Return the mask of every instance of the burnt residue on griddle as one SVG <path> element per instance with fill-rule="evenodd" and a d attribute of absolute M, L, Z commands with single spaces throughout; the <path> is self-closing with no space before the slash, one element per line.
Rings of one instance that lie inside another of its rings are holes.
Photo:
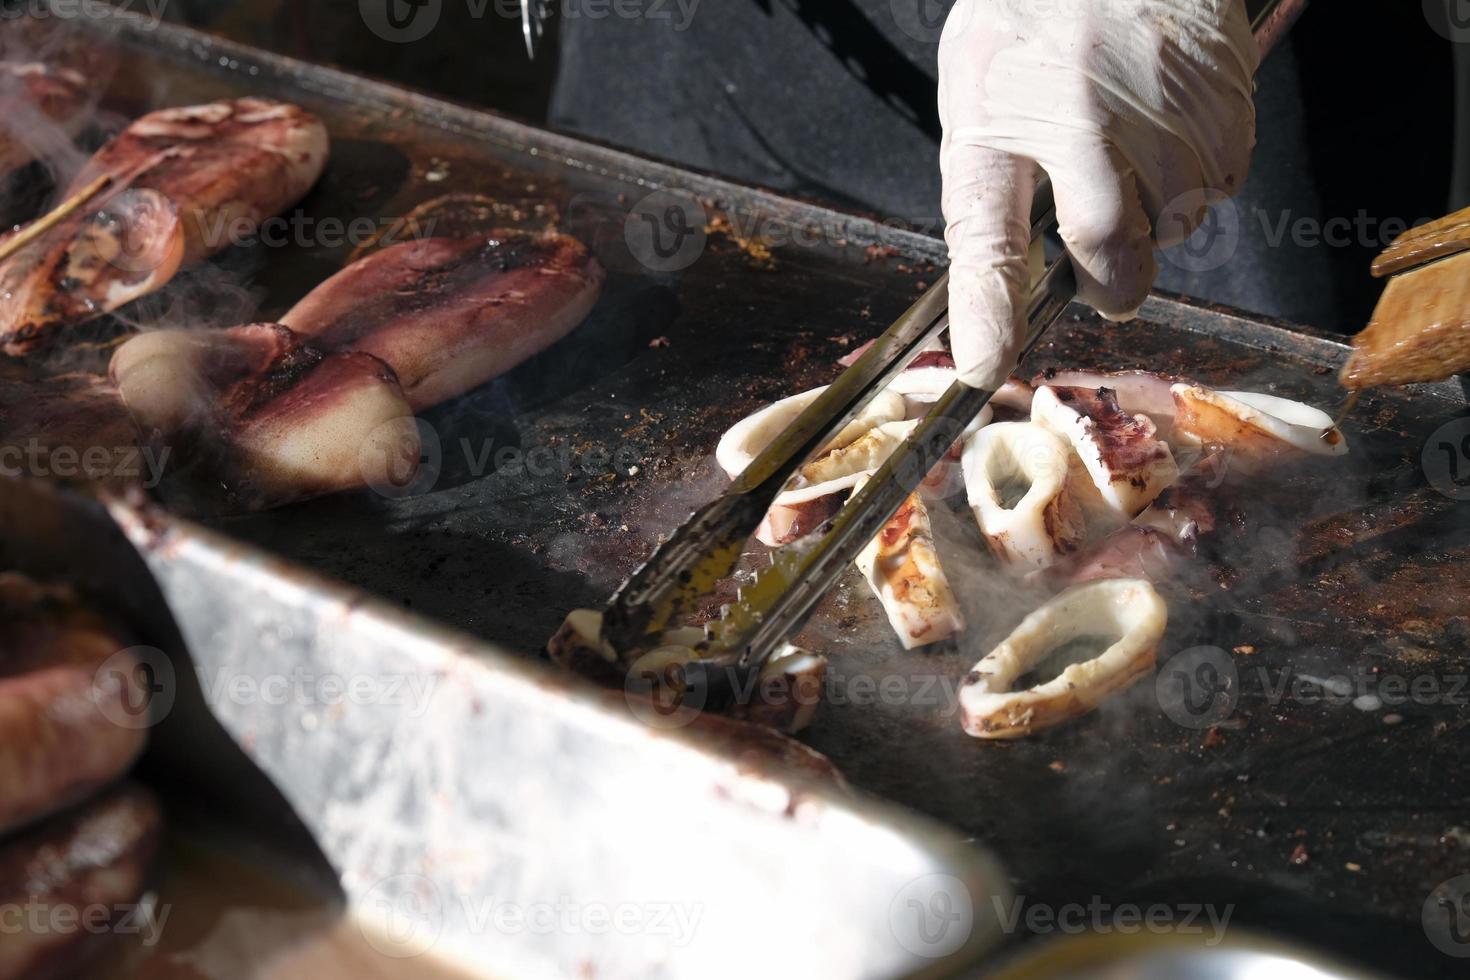
<path fill-rule="evenodd" d="M 1407 707 L 1398 726 L 1354 707 L 1272 700 L 1259 672 L 1298 671 L 1305 650 L 1341 671 L 1376 665 L 1400 675 L 1463 669 L 1463 611 L 1443 607 L 1466 592 L 1465 506 L 1437 495 L 1416 472 L 1418 451 L 1449 409 L 1407 392 L 1373 394 L 1345 427 L 1353 452 L 1344 460 L 1303 466 L 1243 495 L 1215 494 L 1218 530 L 1203 559 L 1220 577 L 1173 591 L 1166 656 L 1199 644 L 1230 654 L 1242 680 L 1228 738 L 1175 724 L 1160 711 L 1148 682 L 1083 722 L 1018 745 L 980 746 L 960 732 L 948 698 L 984 649 L 1034 607 L 1036 597 L 984 577 L 992 589 L 967 606 L 973 645 L 904 653 L 861 581 L 849 576 L 822 604 L 800 639 L 833 658 L 829 700 L 804 740 L 831 757 L 857 787 L 931 815 L 996 850 L 1032 900 L 1052 903 L 1165 895 L 1172 901 L 1238 903 L 1236 920 L 1364 923 L 1364 938 L 1403 926 L 1421 946 L 1424 881 L 1454 873 L 1454 851 L 1437 841 L 1470 800 L 1451 755 L 1469 726 L 1453 704 Z M 335 136 L 400 146 L 415 164 L 401 191 L 372 215 L 398 216 L 449 188 L 422 180 L 430 158 L 447 159 L 455 191 L 555 206 L 615 273 L 601 307 L 576 338 L 433 416 L 445 454 L 532 450 L 575 445 L 627 450 L 639 470 L 535 474 L 459 463 L 455 479 L 411 500 L 351 494 L 232 522 L 229 532 L 512 649 L 539 650 L 570 608 L 595 605 L 647 555 L 653 544 L 726 483 L 709 457 L 721 432 L 760 404 L 833 380 L 840 354 L 877 333 L 909 304 L 914 279 L 889 263 L 826 247 L 777 249 L 779 272 L 760 271 L 725 241 L 676 275 L 655 275 L 627 260 L 617 196 L 641 197 L 640 185 L 439 130 L 406 108 L 330 101 L 271 82 L 270 94 L 301 99 L 326 118 Z M 1334 378 L 1317 361 L 1209 335 L 1212 315 L 1170 308 L 1189 323 L 1110 324 L 1092 316 L 1064 316 L 1021 374 L 1049 368 L 1150 369 L 1231 388 L 1255 388 L 1329 407 L 1339 400 Z M 342 265 L 349 247 L 270 250 L 256 279 L 281 311 Z M 184 65 L 133 52 L 114 104 L 141 110 L 157 92 L 225 85 L 201 63 Z M 1312 859 L 1289 895 L 1273 888 L 1298 826 L 1308 830 Z M 358 212 L 325 195 L 306 202 L 313 216 L 359 217 Z M 977 556 L 982 545 L 960 511 L 958 544 Z M 754 548 L 740 567 L 745 575 L 766 561 Z M 898 698 L 881 693 L 884 679 L 897 683 Z"/>

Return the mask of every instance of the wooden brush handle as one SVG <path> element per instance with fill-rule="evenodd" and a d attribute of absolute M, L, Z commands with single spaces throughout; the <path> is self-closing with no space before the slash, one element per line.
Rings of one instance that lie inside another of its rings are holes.
<path fill-rule="evenodd" d="M 1470 208 L 1463 210 L 1410 230 L 1397 238 L 1373 263 L 1372 274 L 1380 278 L 1397 274 L 1442 258 L 1470 249 Z"/>

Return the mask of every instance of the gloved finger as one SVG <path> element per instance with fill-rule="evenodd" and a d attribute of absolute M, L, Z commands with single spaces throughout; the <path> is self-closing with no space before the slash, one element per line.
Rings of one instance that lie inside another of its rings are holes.
<path fill-rule="evenodd" d="M 1144 204 L 1144 213 L 1154 230 L 1154 246 L 1160 248 L 1171 248 L 1188 238 L 1203 224 L 1212 203 L 1226 199 L 1222 192 L 1205 187 L 1199 156 L 1192 147 L 1172 138 L 1165 137 L 1158 140 L 1164 178 L 1162 192 L 1145 187 L 1143 181 L 1134 181 Z"/>
<path fill-rule="evenodd" d="M 994 388 L 1007 379 L 1024 338 L 1026 301 L 1030 288 L 1028 261 L 1031 205 L 1035 190 L 1036 168 L 1033 161 L 980 145 L 952 143 L 947 139 L 941 158 L 944 179 L 943 206 L 950 257 L 950 341 L 960 379 L 974 386 Z"/>
<path fill-rule="evenodd" d="M 1135 316 L 1158 275 L 1151 223 L 1144 208 L 1131 164 L 1113 146 L 1100 137 L 1091 137 L 1068 145 L 1065 156 L 1047 167 L 1053 181 L 1060 234 L 1076 270 L 1079 298 L 1110 319 L 1125 320 Z"/>
<path fill-rule="evenodd" d="M 1222 103 L 1215 108 L 1230 115 L 1229 138 L 1204 147 L 1198 141 L 1206 136 L 1199 128 L 1178 125 L 1149 132 L 1142 120 L 1123 125 L 1109 136 L 1115 146 L 1153 146 L 1152 157 L 1144 173 L 1135 171 L 1135 184 L 1152 227 L 1156 246 L 1167 249 L 1189 238 L 1202 224 L 1210 207 L 1221 205 L 1241 189 L 1248 171 L 1254 140 L 1254 121 L 1249 101 L 1234 109 Z"/>

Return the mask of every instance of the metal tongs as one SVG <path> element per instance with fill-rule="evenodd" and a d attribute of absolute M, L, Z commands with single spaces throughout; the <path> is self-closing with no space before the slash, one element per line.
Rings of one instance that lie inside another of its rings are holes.
<path fill-rule="evenodd" d="M 946 272 L 849 368 L 714 501 L 695 512 L 618 591 L 604 617 L 603 638 L 627 663 L 659 642 L 657 638 L 732 573 L 746 543 L 799 466 L 829 441 L 931 341 L 947 326 L 948 276 Z M 698 665 L 733 669 L 737 675 L 758 669 L 802 623 L 843 570 L 894 514 L 995 394 L 957 381 L 935 404 L 913 433 L 833 519 L 812 535 L 775 551 L 771 562 L 709 628 Z M 1031 292 L 1024 357 L 1074 297 L 1076 287 L 1070 262 L 1064 253 L 1048 265 Z M 1057 222 L 1049 188 L 1040 189 L 1030 225 L 1033 249 Z"/>
<path fill-rule="evenodd" d="M 615 594 L 604 616 L 602 638 L 626 666 L 660 643 L 658 638 L 733 573 L 745 544 L 800 465 L 829 442 L 947 326 L 948 276 L 946 272 L 849 368 L 715 500 L 696 511 Z M 814 533 L 774 551 L 770 562 L 706 630 L 707 637 L 697 650 L 698 660 L 683 666 L 685 690 L 703 689 L 706 704 L 748 681 L 801 625 L 848 565 L 893 516 L 996 393 L 957 381 L 943 394 L 915 430 L 837 514 Z M 1063 250 L 1036 279 L 1027 306 L 1027 332 L 1017 363 L 1025 358 L 1077 294 L 1071 261 Z M 1263 48 L 1276 38 L 1305 0 L 1268 0 L 1252 19 Z M 1051 185 L 1041 178 L 1031 217 L 1031 246 L 1034 251 L 1057 225 Z"/>
<path fill-rule="evenodd" d="M 529 60 L 535 61 L 537 50 L 545 31 L 545 23 L 551 16 L 550 0 L 520 0 L 522 34 Z"/>

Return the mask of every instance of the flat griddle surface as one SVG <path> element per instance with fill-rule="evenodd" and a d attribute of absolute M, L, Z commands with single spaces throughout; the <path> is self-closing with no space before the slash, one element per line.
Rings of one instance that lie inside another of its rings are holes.
<path fill-rule="evenodd" d="M 1453 972 L 1423 937 L 1421 907 L 1435 884 L 1470 869 L 1465 749 L 1470 590 L 1470 508 L 1427 487 L 1419 459 L 1430 432 L 1465 410 L 1454 388 L 1370 394 L 1347 426 L 1351 457 L 1290 470 L 1221 499 L 1241 514 L 1219 538 L 1214 573 L 1170 593 L 1171 631 L 1163 656 L 1204 644 L 1226 652 L 1239 677 L 1233 714 L 1215 729 L 1177 724 L 1161 710 L 1149 681 L 1077 725 L 1020 743 L 987 745 L 962 735 L 951 702 L 958 678 L 1038 601 L 1000 584 L 960 511 L 949 553 L 973 628 L 961 645 L 903 653 L 857 575 L 847 576 L 801 638 L 831 659 L 830 700 L 804 739 L 833 758 L 857 787 L 936 817 L 996 851 L 1029 901 L 1233 906 L 1232 924 L 1283 930 L 1394 973 Z M 913 234 L 879 232 L 894 254 L 874 254 L 865 223 L 531 130 L 503 120 L 166 30 L 126 41 L 104 107 L 123 114 L 246 92 L 296 100 L 323 115 L 335 139 L 327 176 L 300 208 L 308 219 L 384 219 L 446 192 L 479 192 L 505 202 L 507 222 L 556 222 L 590 243 L 611 273 L 600 308 L 572 337 L 504 378 L 423 416 L 438 445 L 431 486 L 407 500 L 360 492 L 213 524 L 235 535 L 534 658 L 569 608 L 600 605 L 662 535 L 724 485 L 711 453 L 721 432 L 759 405 L 833 379 L 838 356 L 877 333 L 931 281 L 938 243 Z M 1066 316 L 1027 367 L 1145 368 L 1335 405 L 1340 346 L 1221 312 L 1155 300 L 1140 321 L 1119 327 L 1082 314 Z M 308 243 L 234 250 L 182 284 L 209 295 L 210 275 L 235 287 L 236 316 L 270 319 L 339 267 L 350 249 Z M 624 224 L 635 202 L 663 184 L 688 188 L 703 201 L 711 231 L 699 260 L 679 272 L 651 272 L 630 254 Z M 1333 675 L 1437 684 L 1436 696 L 1364 711 L 1309 680 Z M 725 211 L 823 230 L 766 258 L 718 229 Z M 201 322 L 225 326 L 224 313 L 205 311 Z"/>

